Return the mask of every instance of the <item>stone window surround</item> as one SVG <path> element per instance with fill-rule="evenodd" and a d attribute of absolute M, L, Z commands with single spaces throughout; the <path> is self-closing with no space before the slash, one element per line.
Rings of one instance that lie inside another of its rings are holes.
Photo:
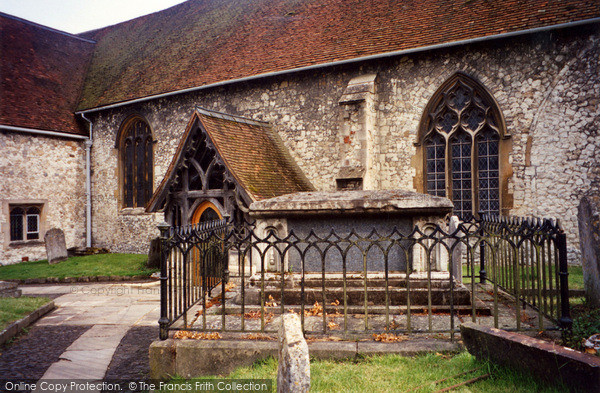
<path fill-rule="evenodd" d="M 24 246 L 44 244 L 44 237 L 46 230 L 46 223 L 48 204 L 48 200 L 44 199 L 5 199 L 1 201 L 2 205 L 2 212 L 5 218 L 6 216 L 6 221 L 2 223 L 1 228 L 4 238 L 4 247 L 7 248 L 11 247 L 14 248 Z M 10 239 L 10 206 L 21 205 L 27 206 L 36 205 L 40 206 L 40 214 L 38 226 L 39 232 L 39 239 L 12 241 Z"/>
<path fill-rule="evenodd" d="M 117 191 L 118 215 L 150 215 L 153 213 L 147 213 L 144 207 L 131 207 L 125 206 L 124 197 L 124 169 L 123 156 L 121 153 L 121 141 L 125 133 L 132 121 L 141 120 L 146 123 L 150 132 L 152 140 L 152 177 L 151 181 L 152 189 L 154 193 L 155 173 L 154 163 L 156 155 L 155 147 L 157 142 L 154 130 L 152 126 L 145 116 L 139 113 L 130 113 L 125 116 L 118 129 L 114 147 L 117 154 L 117 175 L 118 179 L 117 184 Z"/>
<path fill-rule="evenodd" d="M 427 193 L 426 184 L 426 172 L 425 168 L 426 162 L 425 139 L 427 131 L 426 127 L 429 115 L 440 94 L 446 90 L 449 86 L 455 83 L 457 79 L 469 81 L 471 84 L 475 84 L 482 93 L 486 94 L 499 113 L 500 118 L 499 131 L 499 171 L 500 215 L 504 216 L 508 215 L 513 206 L 513 197 L 508 190 L 508 183 L 513 173 L 513 169 L 509 159 L 510 152 L 512 151 L 512 135 L 508 133 L 503 113 L 493 94 L 486 87 L 483 83 L 476 78 L 463 72 L 456 72 L 443 82 L 430 98 L 423 112 L 419 126 L 417 141 L 415 144 L 416 149 L 416 153 L 413 159 L 413 165 L 416 169 L 416 173 L 413 179 L 413 184 L 417 192 Z M 473 187 L 472 191 L 475 197 L 473 200 L 477 200 L 477 187 Z M 471 181 L 476 185 L 476 177 Z M 446 179 L 446 186 L 448 191 L 448 179 Z"/>

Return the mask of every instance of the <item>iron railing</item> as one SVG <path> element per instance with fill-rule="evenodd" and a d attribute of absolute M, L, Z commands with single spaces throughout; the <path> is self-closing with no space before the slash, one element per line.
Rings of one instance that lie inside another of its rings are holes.
<path fill-rule="evenodd" d="M 299 312 L 305 334 L 354 336 L 359 334 L 435 332 L 456 333 L 458 324 L 466 319 L 510 330 L 534 330 L 570 327 L 565 236 L 557 223 L 547 220 L 493 218 L 482 215 L 482 219 L 442 226 L 429 224 L 414 228 L 410 234 L 394 229 L 365 232 L 355 229 L 340 231 L 299 233 L 278 233 L 276 229 L 235 228 L 224 221 L 220 221 L 185 227 L 160 226 L 162 243 L 160 338 L 167 339 L 169 331 L 252 333 L 275 333 L 277 316 L 285 312 Z"/>
<path fill-rule="evenodd" d="M 479 243 L 480 251 L 479 275 L 482 282 L 488 280 L 494 285 L 514 296 L 517 326 L 520 330 L 520 323 L 523 318 L 520 309 L 529 306 L 537 311 L 540 323 L 539 328 L 544 329 L 544 316 L 550 317 L 565 327 L 570 327 L 571 322 L 569 305 L 566 236 L 556 220 L 532 218 L 487 216 L 483 215 L 479 228 L 482 238 Z"/>

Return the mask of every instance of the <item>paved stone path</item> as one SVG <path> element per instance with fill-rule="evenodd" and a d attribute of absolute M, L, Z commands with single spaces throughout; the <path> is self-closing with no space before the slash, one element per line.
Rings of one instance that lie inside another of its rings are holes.
<path fill-rule="evenodd" d="M 52 363 L 40 379 L 80 379 L 103 380 L 117 348 L 128 331 L 133 328 L 156 326 L 159 316 L 159 282 L 149 282 L 147 283 L 101 283 L 22 286 L 23 295 L 41 295 L 53 298 L 58 308 L 35 323 L 35 327 L 62 326 L 92 326 L 64 350 L 56 362 Z"/>

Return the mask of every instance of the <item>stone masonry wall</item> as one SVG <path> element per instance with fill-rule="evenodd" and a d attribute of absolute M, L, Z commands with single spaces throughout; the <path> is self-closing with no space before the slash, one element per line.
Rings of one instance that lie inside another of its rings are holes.
<path fill-rule="evenodd" d="M 155 189 L 162 179 L 195 105 L 274 123 L 290 152 L 315 186 L 321 190 L 333 190 L 342 162 L 340 140 L 340 98 L 352 77 L 377 72 L 375 111 L 377 118 L 372 132 L 370 182 L 375 189 L 413 189 L 418 166 L 416 141 L 420 122 L 426 105 L 440 85 L 456 72 L 465 72 L 482 83 L 496 100 L 504 118 L 511 146 L 508 156 L 508 192 L 502 197 L 512 201 L 510 215 L 531 215 L 560 218 L 568 236 L 570 260 L 578 261 L 578 243 L 576 209 L 580 195 L 600 178 L 598 159 L 599 137 L 599 61 L 600 35 L 596 28 L 588 31 L 576 30 L 539 34 L 350 65 L 303 72 L 185 94 L 102 112 L 94 116 L 95 141 L 93 150 L 94 180 L 94 243 L 121 251 L 147 252 L 148 239 L 157 235 L 156 225 L 163 217 L 122 210 L 118 207 L 117 153 L 114 147 L 119 126 L 130 113 L 138 113 L 146 118 L 155 135 Z"/>
<path fill-rule="evenodd" d="M 0 132 L 0 172 L 1 176 L 0 191 L 0 264 L 8 264 L 22 261 L 23 256 L 33 260 L 46 259 L 46 253 L 43 241 L 44 233 L 40 231 L 40 241 L 31 241 L 16 245 L 9 240 L 9 227 L 8 204 L 16 202 L 44 201 L 41 217 L 41 229 L 61 228 L 64 232 L 67 247 L 85 246 L 85 153 L 83 142 L 59 138 L 9 132 Z"/>

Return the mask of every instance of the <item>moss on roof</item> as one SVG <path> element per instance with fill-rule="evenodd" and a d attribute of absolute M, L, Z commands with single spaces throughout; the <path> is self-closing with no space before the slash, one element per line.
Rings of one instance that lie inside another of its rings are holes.
<path fill-rule="evenodd" d="M 162 204 L 184 156 L 188 145 L 196 133 L 204 131 L 216 149 L 217 153 L 224 163 L 228 172 L 232 175 L 238 185 L 252 201 L 256 201 L 286 194 L 314 190 L 312 185 L 290 155 L 277 133 L 270 124 L 198 108 L 189 122 L 188 127 L 181 140 L 177 150 L 164 178 L 148 205 L 148 211 L 156 211 Z"/>
<path fill-rule="evenodd" d="M 11 16 L 0 13 L 0 124 L 10 126 L 86 135 L 88 129 L 77 122 L 73 113 L 77 106 L 83 85 L 84 77 L 94 50 L 94 43 L 84 39 Z"/>
<path fill-rule="evenodd" d="M 86 109 L 123 101 L 250 76 L 378 54 L 547 26 L 600 17 L 599 0 L 506 0 L 486 1 L 425 0 L 419 1 L 365 0 L 191 0 L 166 10 L 84 34 L 98 42 L 78 109 Z"/>

